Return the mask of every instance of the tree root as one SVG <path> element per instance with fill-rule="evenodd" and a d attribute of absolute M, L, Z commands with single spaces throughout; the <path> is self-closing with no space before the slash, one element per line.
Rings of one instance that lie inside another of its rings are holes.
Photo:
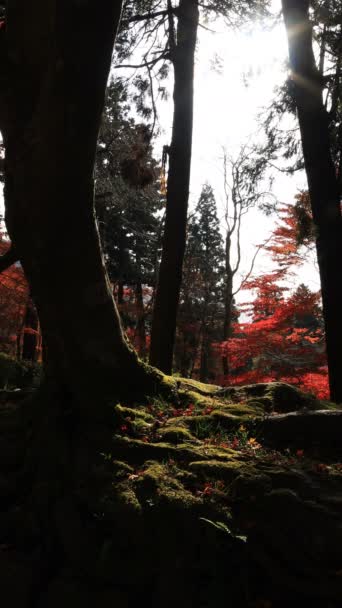
<path fill-rule="evenodd" d="M 341 449 L 342 445 L 342 410 L 319 410 L 317 411 L 301 411 L 275 415 L 266 417 L 260 425 L 260 435 L 263 442 L 267 445 L 281 447 L 292 445 L 303 447 L 312 447 L 319 446 L 331 449 Z"/>

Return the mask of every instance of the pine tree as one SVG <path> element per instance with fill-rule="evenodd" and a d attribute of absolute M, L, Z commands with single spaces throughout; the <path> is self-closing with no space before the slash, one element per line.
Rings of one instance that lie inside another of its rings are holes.
<path fill-rule="evenodd" d="M 178 319 L 178 331 L 176 351 L 176 360 L 177 366 L 183 374 L 197 373 L 201 380 L 208 380 L 213 376 L 211 344 L 218 337 L 223 309 L 223 275 L 224 253 L 222 237 L 220 231 L 215 198 L 212 188 L 207 182 L 203 187 L 194 213 L 189 223 L 188 232 L 188 238 L 183 275 L 180 311 Z"/>
<path fill-rule="evenodd" d="M 129 95 L 121 80 L 111 81 L 107 92 L 102 124 L 97 149 L 96 178 L 96 208 L 100 232 L 108 274 L 116 293 L 123 324 L 132 338 L 137 334 L 137 344 L 140 354 L 145 354 L 145 325 L 146 313 L 142 296 L 143 286 L 154 289 L 156 278 L 157 264 L 160 252 L 161 230 L 161 220 L 158 213 L 164 203 L 159 191 L 158 169 L 156 160 L 152 157 L 148 125 L 136 122 L 130 114 Z M 130 292 L 130 303 L 120 295 Z"/>

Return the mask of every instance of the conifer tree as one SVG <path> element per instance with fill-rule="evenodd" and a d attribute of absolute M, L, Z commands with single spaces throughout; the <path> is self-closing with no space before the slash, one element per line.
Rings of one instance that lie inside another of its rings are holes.
<path fill-rule="evenodd" d="M 220 231 L 215 198 L 212 188 L 207 182 L 203 187 L 194 213 L 189 222 L 188 235 L 188 241 L 185 259 L 180 311 L 178 321 L 179 326 L 176 353 L 177 364 L 183 373 L 188 374 L 196 370 L 201 380 L 207 380 L 212 377 L 211 344 L 218 336 L 223 308 L 223 275 L 224 253 L 222 237 Z"/>

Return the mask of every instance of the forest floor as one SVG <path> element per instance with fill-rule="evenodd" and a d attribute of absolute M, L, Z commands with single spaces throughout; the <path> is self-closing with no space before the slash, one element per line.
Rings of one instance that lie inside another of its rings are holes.
<path fill-rule="evenodd" d="M 45 530 L 43 513 L 51 507 L 46 503 L 38 504 L 32 498 L 28 472 L 25 468 L 32 433 L 27 426 L 9 424 L 13 412 L 25 407 L 17 395 L 4 391 L 0 396 L 0 572 L 1 606 L 15 608 L 52 608 L 129 607 L 146 600 L 151 608 L 185 608 L 193 605 L 199 608 L 281 608 L 289 605 L 328 608 L 342 606 L 342 448 L 341 444 L 342 410 L 281 383 L 252 385 L 248 387 L 223 389 L 189 380 L 178 381 L 178 404 L 154 398 L 143 404 L 116 404 L 111 407 L 111 436 L 78 482 L 70 490 L 77 513 L 74 526 L 69 506 L 59 511 L 59 518 L 71 524 L 60 542 L 57 531 Z M 49 468 L 48 484 L 54 484 L 54 471 Z"/>

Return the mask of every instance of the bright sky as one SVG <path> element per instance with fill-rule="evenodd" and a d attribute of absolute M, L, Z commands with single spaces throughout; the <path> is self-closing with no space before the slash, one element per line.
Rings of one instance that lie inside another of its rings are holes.
<path fill-rule="evenodd" d="M 222 152 L 223 146 L 231 156 L 236 156 L 241 146 L 248 141 L 258 141 L 257 113 L 270 104 L 275 86 L 284 82 L 286 75 L 285 63 L 288 56 L 287 42 L 284 25 L 280 22 L 271 29 L 266 30 L 257 25 L 244 32 L 228 31 L 223 22 L 217 22 L 211 26 L 212 32 L 200 27 L 199 42 L 196 57 L 193 150 L 190 192 L 190 208 L 194 206 L 199 196 L 202 185 L 206 180 L 214 187 L 220 217 L 223 217 L 224 194 L 223 189 Z M 253 210 L 245 217 L 242 236 L 243 254 L 242 272 L 248 270 L 256 246 L 269 236 L 275 221 L 274 217 L 267 217 L 259 211 Z M 296 193 L 307 186 L 303 172 L 292 177 L 273 169 L 274 183 L 273 192 L 280 202 L 292 202 Z M 172 104 L 167 102 L 160 109 L 160 122 L 163 129 L 160 147 L 171 140 Z M 319 289 L 318 275 L 313 263 L 300 268 L 300 278 L 293 278 L 293 285 L 304 282 L 315 291 Z M 260 253 L 255 267 L 256 271 L 262 272 L 270 267 L 265 255 Z M 274 1 L 274 9 L 280 11 L 280 2 Z M 157 147 L 155 155 L 161 154 Z M 245 300 L 245 292 L 240 299 Z"/>
<path fill-rule="evenodd" d="M 193 150 L 190 192 L 190 209 L 197 202 L 203 183 L 207 180 L 214 188 L 219 208 L 219 215 L 223 218 L 223 193 L 222 150 L 224 146 L 230 155 L 236 156 L 240 147 L 249 139 L 258 138 L 256 117 L 261 108 L 270 104 L 274 87 L 284 81 L 285 75 L 284 65 L 287 58 L 287 43 L 283 23 L 276 24 L 273 29 L 263 30 L 261 26 L 256 25 L 247 32 L 237 32 L 229 31 L 222 21 L 209 26 L 213 31 L 202 28 L 199 31 L 199 42 L 196 57 Z M 243 247 L 244 271 L 248 268 L 256 246 L 268 236 L 276 218 L 268 218 L 259 212 L 252 210 L 245 218 L 242 240 Z M 291 177 L 275 170 L 274 194 L 281 202 L 291 202 L 296 192 L 306 186 L 305 176 L 301 173 Z M 159 106 L 159 115 L 162 131 L 155 150 L 156 157 L 161 156 L 162 145 L 171 141 L 172 105 L 170 101 Z M 319 289 L 317 273 L 312 264 L 301 269 L 300 280 L 306 283 L 313 289 Z M 261 252 L 255 270 L 262 271 L 268 267 L 266 258 Z M 280 1 L 274 0 L 274 11 L 280 11 Z M 0 193 L 0 215 L 2 211 L 1 191 Z"/>

